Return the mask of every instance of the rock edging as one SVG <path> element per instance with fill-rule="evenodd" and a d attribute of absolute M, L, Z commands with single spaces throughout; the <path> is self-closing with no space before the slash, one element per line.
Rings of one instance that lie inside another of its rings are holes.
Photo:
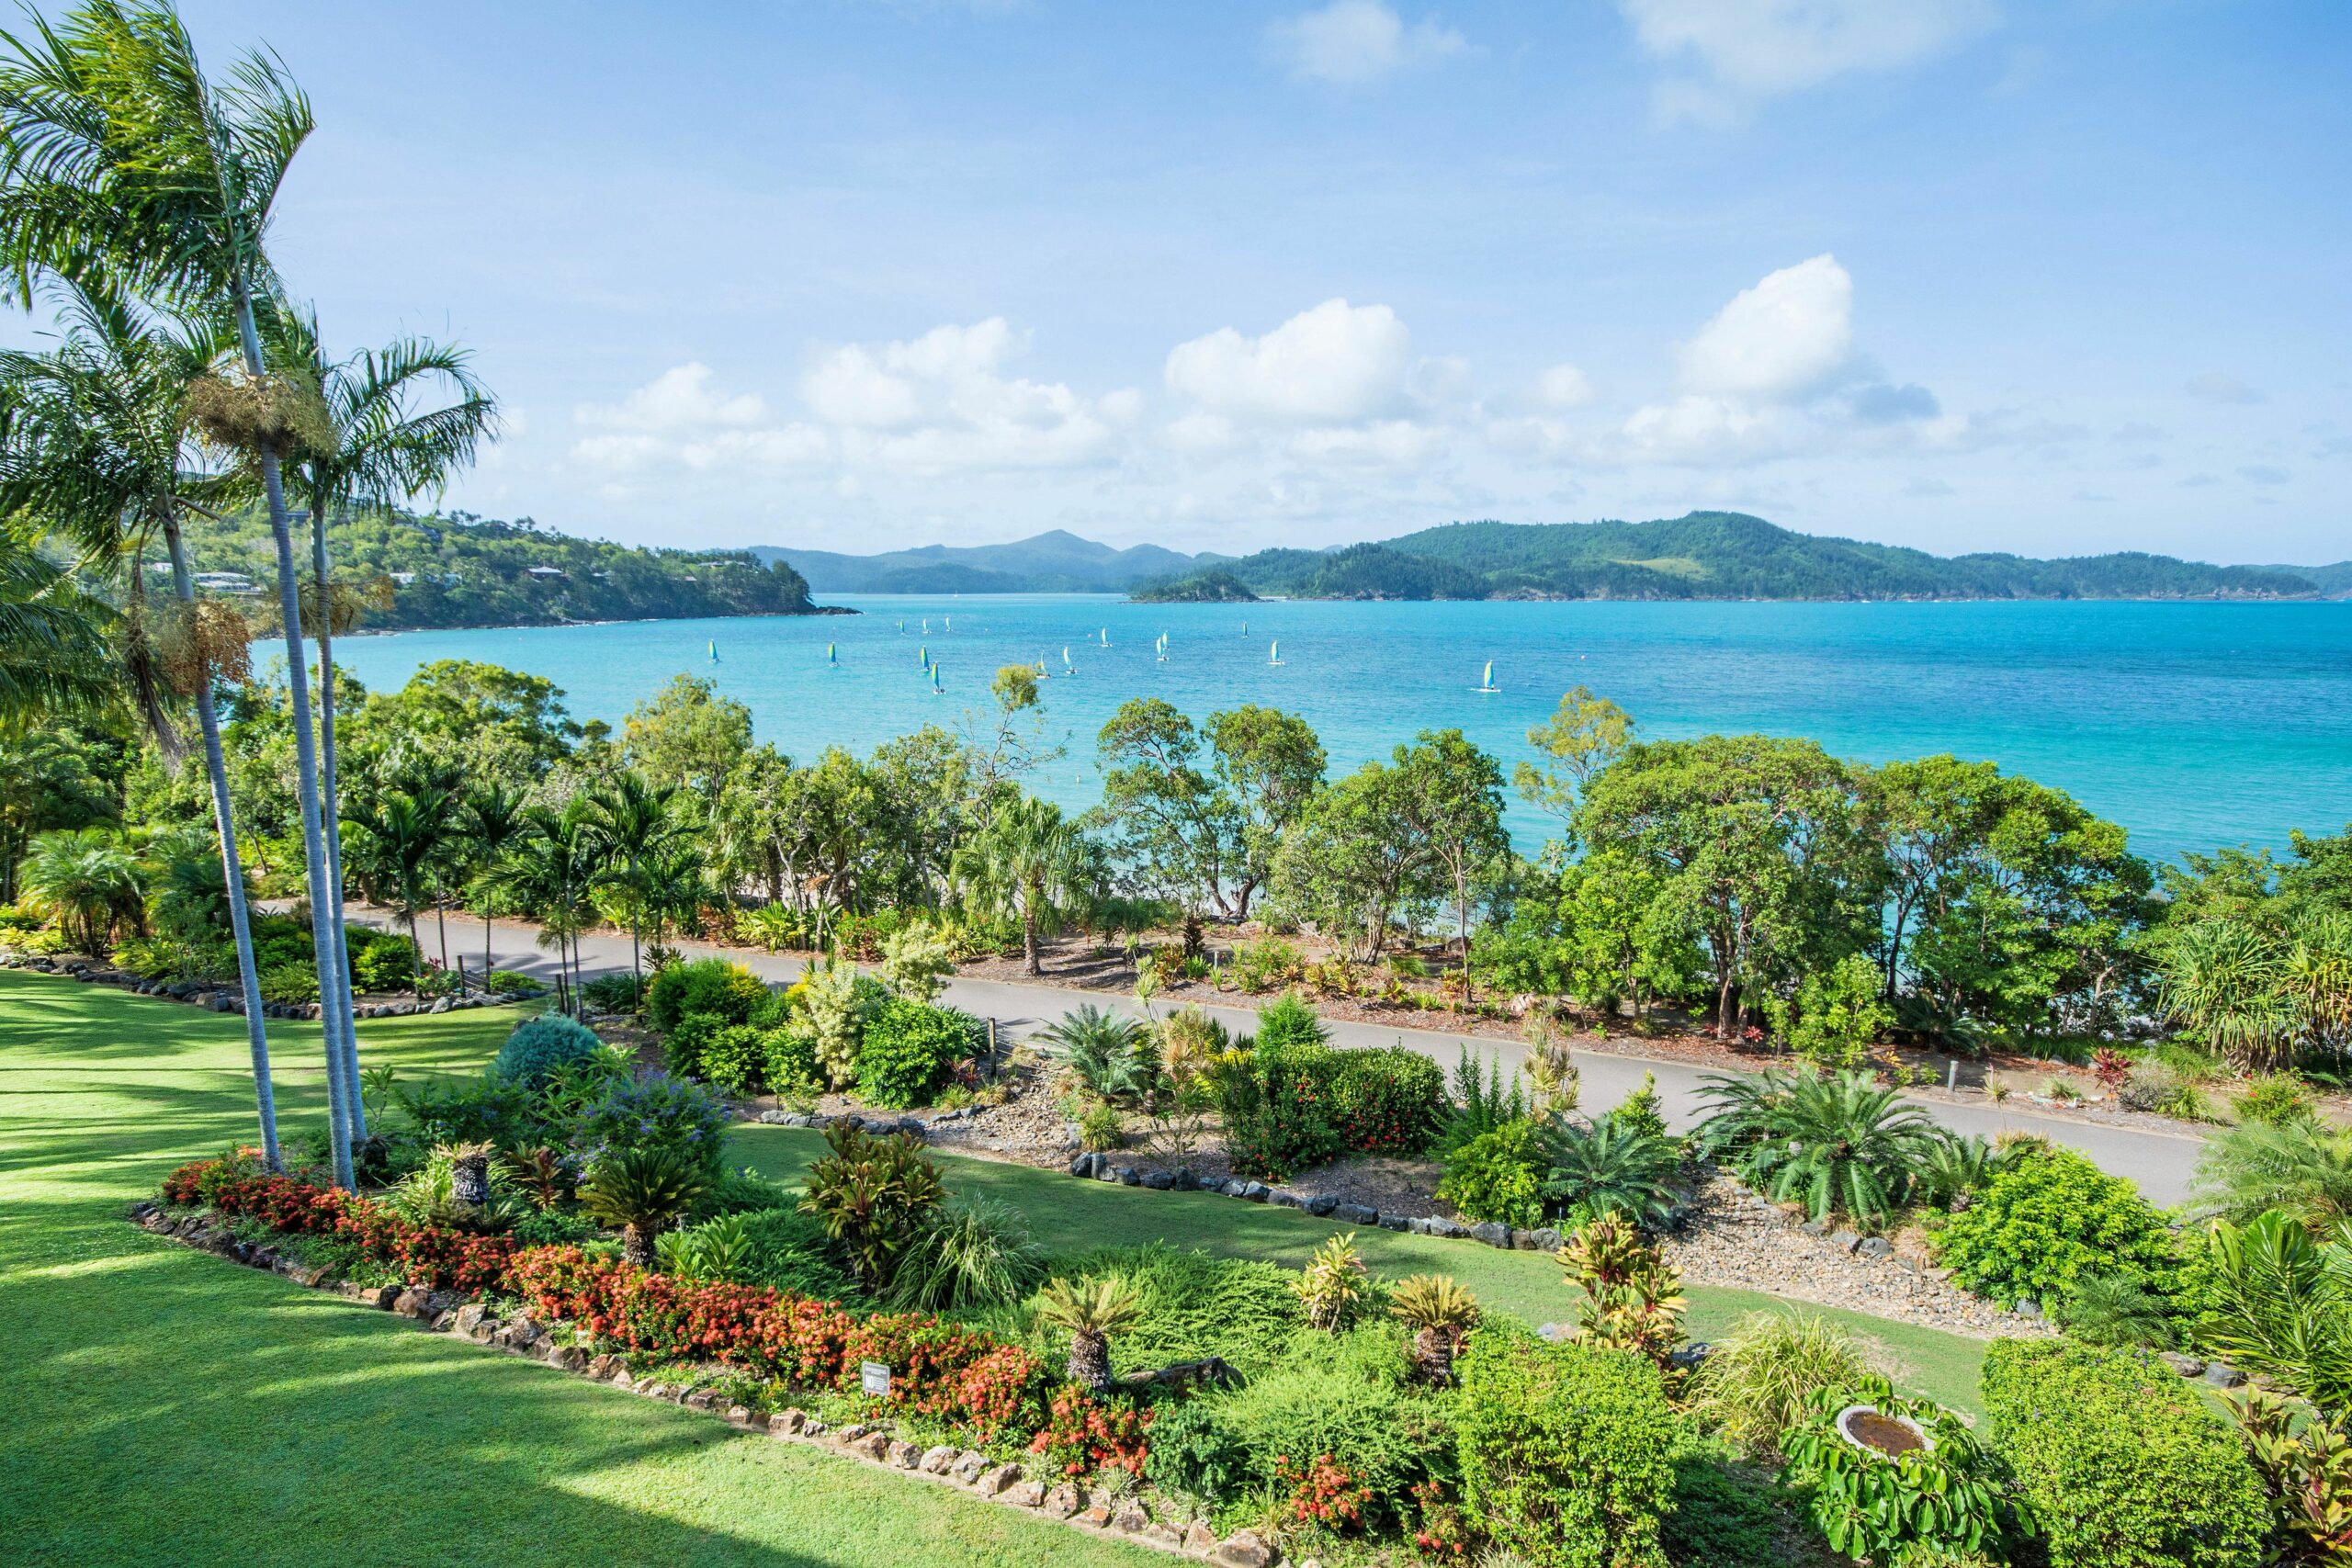
<path fill-rule="evenodd" d="M 108 985 L 141 995 L 185 1002 L 214 1012 L 243 1014 L 245 1005 L 240 989 L 189 981 L 153 981 L 130 971 L 80 958 L 61 959 L 8 953 L 0 954 L 0 966 L 95 984 Z M 356 1005 L 355 1018 L 368 1019 L 441 1013 L 502 1005 L 526 998 L 517 996 L 485 995 L 462 998 L 446 996 L 427 1001 L 410 1000 Z M 317 1020 L 321 1015 L 321 1004 L 263 1002 L 264 1017 L 286 1020 Z"/>

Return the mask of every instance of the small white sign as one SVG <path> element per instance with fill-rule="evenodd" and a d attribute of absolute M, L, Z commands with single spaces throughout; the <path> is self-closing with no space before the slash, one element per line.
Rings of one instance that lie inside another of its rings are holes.
<path fill-rule="evenodd" d="M 862 1391 L 865 1395 L 887 1396 L 890 1391 L 891 1371 L 887 1364 L 864 1360 L 861 1364 Z"/>

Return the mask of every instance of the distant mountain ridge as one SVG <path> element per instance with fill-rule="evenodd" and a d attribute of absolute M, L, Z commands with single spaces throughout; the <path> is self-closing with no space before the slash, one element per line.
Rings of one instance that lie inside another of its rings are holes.
<path fill-rule="evenodd" d="M 1007 544 L 959 547 L 936 545 L 865 556 L 774 546 L 753 547 L 749 553 L 763 562 L 786 560 L 807 580 L 812 592 L 854 593 L 915 592 L 1123 592 L 1148 580 L 1199 570 L 1231 558 L 1212 554 L 1187 555 L 1149 544 L 1121 549 L 1080 537 L 1063 530 L 1054 530 Z"/>
<path fill-rule="evenodd" d="M 1942 557 L 1909 547 L 1800 534 L 1747 514 L 1709 512 L 1649 522 L 1517 525 L 1490 521 L 1456 523 L 1333 551 L 1271 549 L 1219 565 L 1255 594 L 1322 599 L 2277 599 L 2318 597 L 2325 591 L 2316 574 L 2303 569 L 2219 566 L 2135 551 L 2045 561 L 1996 552 Z M 1198 597 L 1193 583 L 1180 574 L 1137 587 L 1137 599 L 1166 603 Z"/>

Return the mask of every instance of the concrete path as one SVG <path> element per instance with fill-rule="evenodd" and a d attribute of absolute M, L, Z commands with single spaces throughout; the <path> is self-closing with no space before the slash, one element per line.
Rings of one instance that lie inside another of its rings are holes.
<path fill-rule="evenodd" d="M 1993 1136 L 2005 1131 L 2031 1132 L 2083 1152 L 2104 1169 L 2132 1179 L 2154 1202 L 2167 1206 L 2185 1201 L 2201 1142 L 2196 1134 L 2099 1124 L 1982 1100 L 1924 1097 L 1916 1100 L 1940 1124 L 1957 1133 Z M 1698 1092 L 1708 1071 L 1681 1062 L 1577 1051 L 1586 1111 L 1606 1110 L 1637 1089 L 1645 1073 L 1654 1073 L 1669 1124 L 1688 1128 L 1702 1109 Z M 1138 1012 L 1131 996 L 1076 991 L 1046 985 L 958 977 L 948 984 L 945 1000 L 978 1016 L 995 1018 L 1016 1039 L 1088 1001 L 1132 1014 Z M 1345 1046 L 1408 1045 L 1452 1069 L 1465 1043 L 1478 1058 L 1498 1057 L 1506 1075 L 1522 1063 L 1527 1050 L 1517 1042 L 1335 1020 L 1326 1021 L 1335 1044 Z M 496 965 L 553 980 L 555 955 L 537 945 L 537 929 L 498 921 L 490 942 Z M 685 942 L 682 949 L 695 956 L 716 953 L 743 964 L 765 979 L 788 982 L 798 977 L 805 964 L 800 957 Z M 587 976 L 628 970 L 631 958 L 628 936 L 598 933 L 582 938 L 581 962 Z M 449 921 L 450 954 L 465 953 L 469 970 L 478 971 L 483 955 L 483 923 L 471 918 Z M 1254 1010 L 1245 1006 L 1212 1005 L 1205 1010 L 1239 1034 L 1254 1027 Z M 435 927 L 428 919 L 420 926 L 428 953 L 439 953 Z M 379 912 L 354 908 L 350 918 L 389 924 Z M 1188 1000 L 1181 994 L 1163 999 L 1162 1008 Z"/>

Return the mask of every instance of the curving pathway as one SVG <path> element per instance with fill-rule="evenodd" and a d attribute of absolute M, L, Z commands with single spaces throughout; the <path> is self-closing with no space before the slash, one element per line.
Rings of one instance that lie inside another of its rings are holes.
<path fill-rule="evenodd" d="M 1939 1124 L 1957 1133 L 1992 1136 L 2004 1132 L 2030 1132 L 2079 1150 L 2110 1173 L 2131 1179 L 2156 1204 L 2170 1205 L 2185 1201 L 2202 1140 L 2194 1133 L 2120 1126 L 2041 1113 L 2038 1108 L 1936 1097 L 1914 1100 Z M 1700 1111 L 1699 1090 L 1708 1070 L 1678 1061 L 1583 1051 L 1576 1055 L 1586 1108 L 1605 1110 L 1638 1088 L 1644 1073 L 1654 1073 L 1668 1123 L 1687 1128 Z M 1113 993 L 1080 992 L 1046 984 L 957 977 L 948 984 L 945 1000 L 977 1015 L 994 1018 L 1017 1039 L 1084 1000 L 1136 1014 L 1133 998 Z M 1520 1043 L 1328 1019 L 1333 1043 L 1346 1047 L 1404 1043 L 1452 1069 L 1463 1046 L 1498 1058 L 1507 1072 L 1520 1066 L 1527 1052 Z M 537 945 L 537 928 L 500 921 L 493 926 L 491 947 L 496 964 L 552 980 L 554 955 Z M 681 947 L 694 955 L 717 954 L 736 960 L 768 980 L 789 981 L 801 975 L 802 958 L 689 942 Z M 582 939 L 582 967 L 590 976 L 630 966 L 628 936 L 599 933 Z M 469 918 L 449 922 L 449 951 L 467 954 L 469 968 L 478 968 L 483 951 L 482 923 Z M 1210 1005 L 1206 1010 L 1239 1033 L 1254 1025 L 1253 1012 L 1244 1006 Z M 425 921 L 421 930 L 428 953 L 439 952 L 435 928 Z M 383 924 L 381 913 L 353 907 L 350 917 Z"/>

